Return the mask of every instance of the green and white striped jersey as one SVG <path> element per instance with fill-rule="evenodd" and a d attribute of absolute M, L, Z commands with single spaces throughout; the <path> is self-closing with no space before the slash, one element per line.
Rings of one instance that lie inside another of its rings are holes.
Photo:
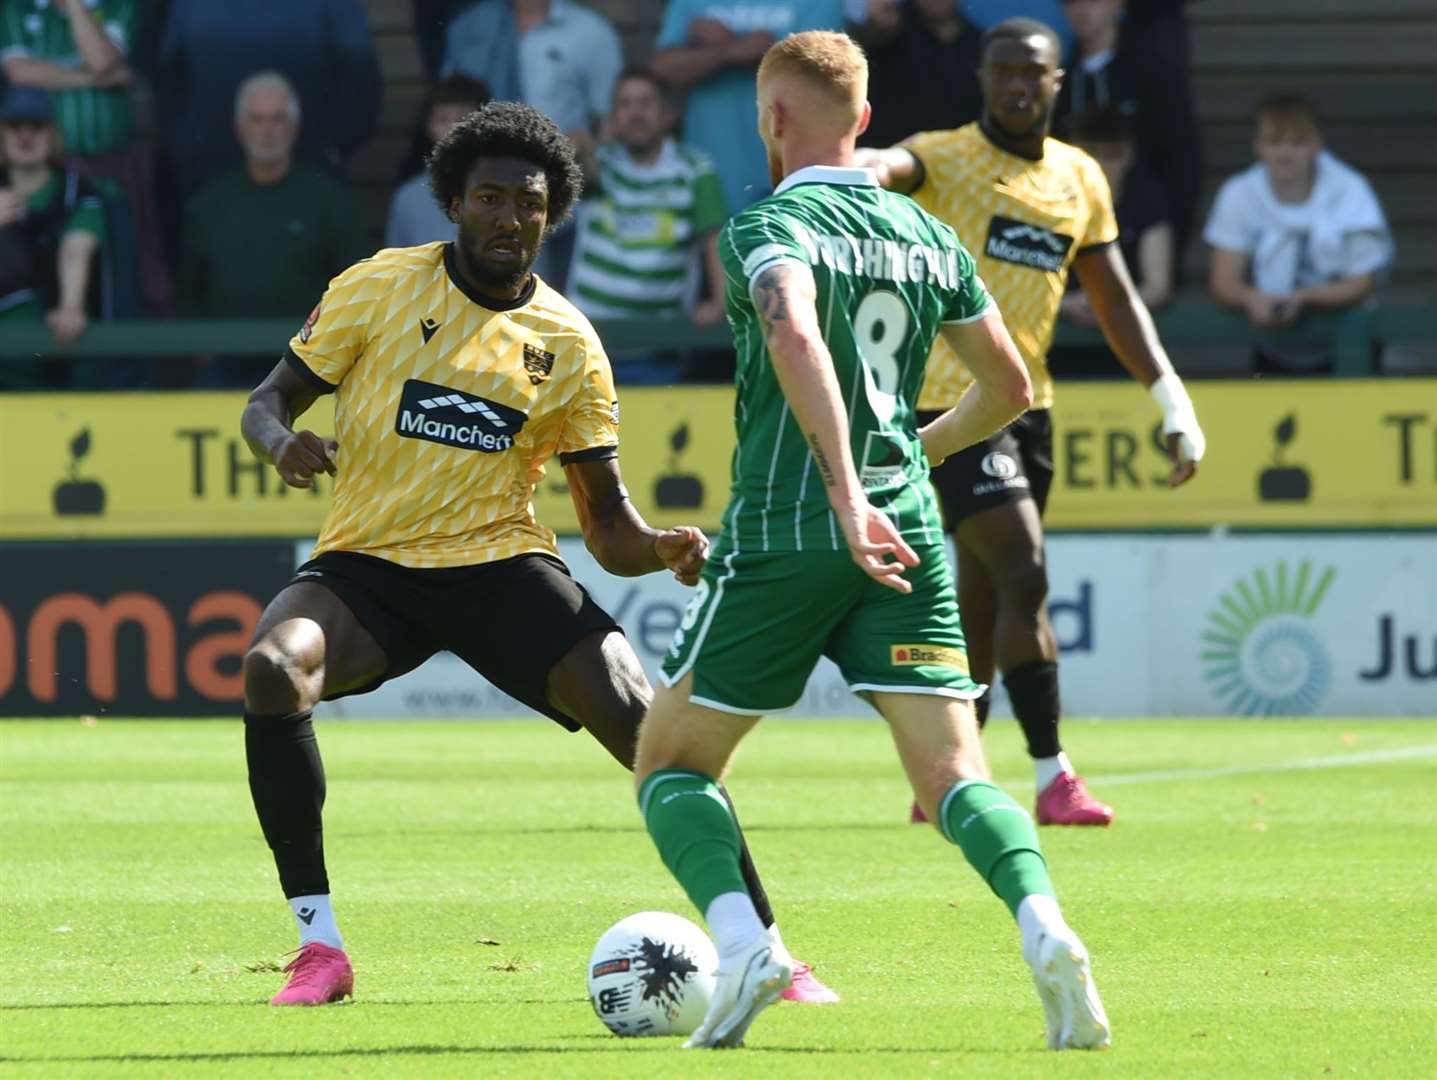
<path fill-rule="evenodd" d="M 933 544 L 942 540 L 941 516 L 927 476 L 928 465 L 916 432 L 915 409 L 930 348 L 941 323 L 975 321 L 993 305 L 970 256 L 947 226 L 906 197 L 880 189 L 869 170 L 814 166 L 794 172 L 768 197 L 736 216 L 721 234 L 720 249 L 726 273 L 726 306 L 737 352 L 736 433 L 731 500 L 723 519 L 727 545 L 743 551 L 840 550 L 845 542 L 831 512 L 825 487 L 775 376 L 749 286 L 760 273 L 779 262 L 793 259 L 809 266 L 817 283 L 817 315 L 847 407 L 853 457 L 869 501 L 886 512 L 910 543 Z"/>
<path fill-rule="evenodd" d="M 56 112 L 56 121 L 70 155 L 97 155 L 122 147 L 131 140 L 132 118 L 128 87 L 109 89 L 86 88 L 50 91 Z M 68 15 L 52 0 L 3 0 L 0 4 L 0 60 L 13 56 L 45 60 L 63 67 L 82 67 L 84 62 L 72 33 Z M 137 21 L 135 0 L 85 0 L 85 7 L 119 52 L 128 56 Z"/>
<path fill-rule="evenodd" d="M 727 216 L 722 187 L 712 164 L 705 156 L 666 140 L 653 164 L 636 164 L 622 145 L 604 145 L 597 150 L 597 193 L 583 201 L 577 213 L 577 231 L 567 296 L 591 319 L 667 317 L 681 316 L 697 282 L 696 242 L 722 225 Z"/>

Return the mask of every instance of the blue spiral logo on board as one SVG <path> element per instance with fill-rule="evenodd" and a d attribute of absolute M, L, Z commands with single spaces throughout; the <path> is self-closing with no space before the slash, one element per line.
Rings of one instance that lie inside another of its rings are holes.
<path fill-rule="evenodd" d="M 1304 715 L 1313 711 L 1330 687 L 1332 667 L 1326 648 L 1309 625 L 1337 573 L 1333 566 L 1315 574 L 1311 562 L 1303 560 L 1293 568 L 1286 562 L 1277 562 L 1271 569 L 1259 568 L 1218 597 L 1216 607 L 1207 614 L 1207 626 L 1201 636 L 1205 679 L 1231 712 L 1253 715 Z"/>

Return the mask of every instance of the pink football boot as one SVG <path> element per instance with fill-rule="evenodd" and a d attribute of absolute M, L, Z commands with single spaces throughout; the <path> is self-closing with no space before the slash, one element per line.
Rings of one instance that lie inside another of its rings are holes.
<path fill-rule="evenodd" d="M 320 1005 L 337 1001 L 353 995 L 353 970 L 345 952 L 317 942 L 311 942 L 300 949 L 298 953 L 282 970 L 291 976 L 284 988 L 271 999 L 270 1005 Z"/>
<path fill-rule="evenodd" d="M 839 995 L 821 982 L 814 974 L 810 965 L 800 961 L 793 961 L 792 984 L 782 991 L 781 1000 L 812 1004 L 827 1004 L 836 1003 L 840 1000 Z"/>
<path fill-rule="evenodd" d="M 1036 801 L 1036 817 L 1038 825 L 1073 825 L 1106 826 L 1112 822 L 1115 813 L 1111 807 L 1096 800 L 1089 794 L 1081 778 L 1069 773 L 1062 773 L 1038 794 Z"/>

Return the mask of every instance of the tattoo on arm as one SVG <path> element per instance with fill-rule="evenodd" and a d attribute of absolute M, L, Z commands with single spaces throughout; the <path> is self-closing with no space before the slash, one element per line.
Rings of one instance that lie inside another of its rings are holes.
<path fill-rule="evenodd" d="M 787 321 L 790 298 L 790 280 L 788 269 L 782 265 L 775 265 L 764 271 L 754 280 L 751 291 L 755 307 L 766 327 L 776 322 Z"/>
<path fill-rule="evenodd" d="M 808 433 L 808 440 L 810 444 L 812 456 L 818 468 L 826 487 L 833 487 L 837 483 L 831 466 L 826 457 L 818 440 L 816 433 Z"/>

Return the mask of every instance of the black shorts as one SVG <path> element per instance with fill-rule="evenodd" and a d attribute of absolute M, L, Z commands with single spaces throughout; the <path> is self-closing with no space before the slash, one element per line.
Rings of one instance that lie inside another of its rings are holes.
<path fill-rule="evenodd" d="M 548 700 L 547 683 L 550 671 L 581 639 L 597 632 L 621 629 L 573 577 L 560 559 L 546 554 L 528 554 L 490 563 L 462 567 L 415 569 L 356 552 L 325 552 L 301 566 L 291 583 L 308 582 L 323 585 L 343 602 L 384 651 L 387 663 L 383 675 L 365 686 L 328 695 L 325 700 L 366 692 L 415 668 L 437 652 L 449 650 L 500 690 L 573 731 L 582 727 Z"/>
<path fill-rule="evenodd" d="M 989 438 L 951 456 L 932 472 L 932 482 L 942 507 L 945 530 L 952 531 L 968 516 L 993 507 L 1030 498 L 1035 500 L 1040 517 L 1044 511 L 1054 475 L 1050 411 L 1042 409 L 1029 411 Z M 924 411 L 918 414 L 919 426 L 926 425 L 941 413 Z"/>

